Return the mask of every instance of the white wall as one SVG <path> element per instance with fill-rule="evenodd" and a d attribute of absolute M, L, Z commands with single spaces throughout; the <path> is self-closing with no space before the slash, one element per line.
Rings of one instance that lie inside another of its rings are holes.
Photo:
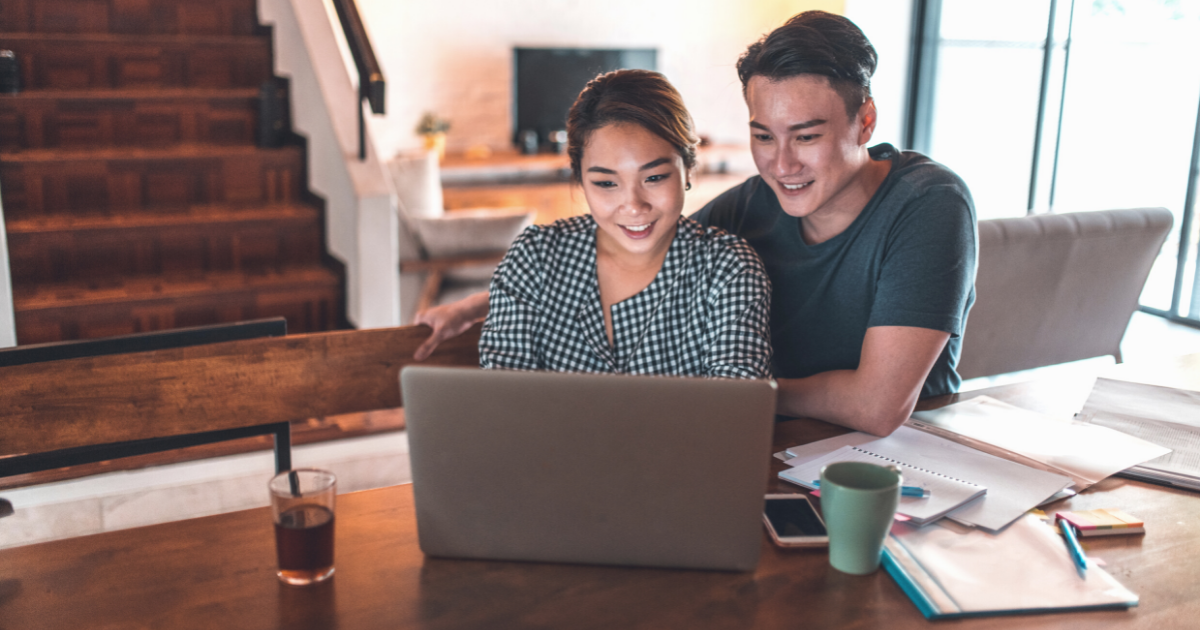
<path fill-rule="evenodd" d="M 0 204 L 0 348 L 16 346 L 14 305 L 12 295 L 10 270 L 2 202 Z"/>
<path fill-rule="evenodd" d="M 746 112 L 734 63 L 747 46 L 794 14 L 811 8 L 842 12 L 843 0 L 609 0 L 605 2 L 582 0 L 446 0 L 435 1 L 357 0 L 387 81 L 387 118 L 374 120 L 371 127 L 379 154 L 386 157 L 419 144 L 413 130 L 422 112 L 432 109 L 453 122 L 447 141 L 452 151 L 483 143 L 494 149 L 510 146 L 511 114 L 512 47 L 517 46 L 603 47 L 657 47 L 659 68 L 679 89 L 695 119 L 698 132 L 718 142 L 747 143 Z"/>
<path fill-rule="evenodd" d="M 390 183 L 384 166 L 375 151 L 369 149 L 365 162 L 358 159 L 357 89 L 344 61 L 336 38 L 340 31 L 325 0 L 319 3 L 308 0 L 259 0 L 259 20 L 273 26 L 275 73 L 289 78 L 293 128 L 308 140 L 308 186 L 326 201 L 327 251 L 346 265 L 347 318 L 357 328 L 399 326 L 401 302 L 398 263 L 404 247 Z"/>

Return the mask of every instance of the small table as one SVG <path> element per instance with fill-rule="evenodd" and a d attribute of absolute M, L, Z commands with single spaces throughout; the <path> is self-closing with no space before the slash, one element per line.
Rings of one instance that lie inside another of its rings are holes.
<path fill-rule="evenodd" d="M 263 508 L 40 544 L 0 551 L 0 627 L 9 628 L 358 628 L 931 628 L 885 571 L 854 577 L 831 569 L 824 549 L 780 549 L 763 537 L 761 562 L 754 573 L 736 573 L 425 558 L 418 547 L 411 485 L 344 494 L 338 498 L 336 576 L 328 582 L 308 589 L 284 586 L 276 580 L 271 512 Z M 939 623 L 957 628 L 1139 628 L 1161 630 L 1191 626 L 1200 618 L 1200 495 L 1118 478 L 1110 478 L 1080 495 L 1052 505 L 1049 509 L 1122 507 L 1147 522 L 1147 535 L 1085 540 L 1087 553 L 1106 561 L 1108 571 L 1142 598 L 1140 606 L 1131 610 L 987 618 Z M 983 394 L 1045 410 L 1060 405 L 1064 396 L 1086 397 L 1088 380 L 1069 386 L 1033 384 L 1002 387 L 922 402 L 924 409 Z M 775 431 L 774 450 L 842 433 L 846 430 L 811 419 L 780 421 Z M 769 492 L 796 492 L 772 477 Z"/>

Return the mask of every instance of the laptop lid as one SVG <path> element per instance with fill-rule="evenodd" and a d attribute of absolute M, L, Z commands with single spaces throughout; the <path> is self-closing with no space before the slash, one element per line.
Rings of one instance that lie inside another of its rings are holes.
<path fill-rule="evenodd" d="M 769 472 L 775 401 L 775 383 L 766 381 L 536 372 L 409 366 L 400 375 L 409 441 L 420 546 L 428 556 L 736 570 L 751 570 L 756 566 L 762 542 L 762 509 Z"/>

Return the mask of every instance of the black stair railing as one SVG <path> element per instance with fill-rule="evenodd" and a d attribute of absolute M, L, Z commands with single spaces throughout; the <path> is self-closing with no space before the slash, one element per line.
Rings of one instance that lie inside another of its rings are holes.
<path fill-rule="evenodd" d="M 363 99 L 367 100 L 373 113 L 382 115 L 385 111 L 385 83 L 382 71 L 362 22 L 355 0 L 333 0 L 334 5 L 359 76 L 359 96 L 357 105 L 359 125 L 359 160 L 366 160 L 365 116 L 361 103 Z"/>

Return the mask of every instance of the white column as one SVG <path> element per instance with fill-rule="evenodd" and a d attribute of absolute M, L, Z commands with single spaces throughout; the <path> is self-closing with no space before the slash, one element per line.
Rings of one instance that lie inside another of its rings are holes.
<path fill-rule="evenodd" d="M 9 258 L 6 241 L 6 236 L 2 200 L 0 200 L 0 347 L 16 346 L 15 319 L 10 270 Z"/>

